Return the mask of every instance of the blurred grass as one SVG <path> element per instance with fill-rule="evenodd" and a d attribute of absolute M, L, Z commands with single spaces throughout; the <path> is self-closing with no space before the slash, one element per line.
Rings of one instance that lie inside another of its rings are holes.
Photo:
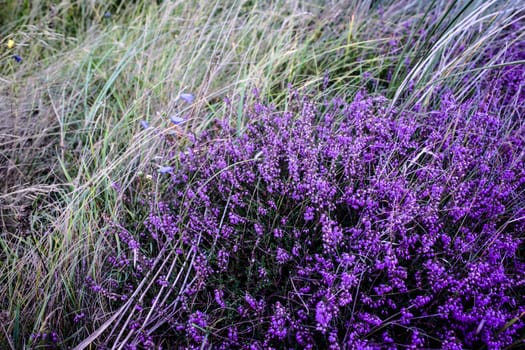
<path fill-rule="evenodd" d="M 50 330 L 58 331 L 65 344 L 75 344 L 99 327 L 114 310 L 102 300 L 91 300 L 82 293 L 85 275 L 100 275 L 108 240 L 104 235 L 110 218 L 117 219 L 125 214 L 140 216 L 129 208 L 140 207 L 139 198 L 125 194 L 134 186 L 153 191 L 160 184 L 144 175 L 155 172 L 169 148 L 184 142 L 188 135 L 199 132 L 227 112 L 222 99 L 228 97 L 239 111 L 230 119 L 240 130 L 248 121 L 242 113 L 242 104 L 251 102 L 253 87 L 271 103 L 284 106 L 288 84 L 314 94 L 321 101 L 327 96 L 352 97 L 361 87 L 390 97 L 404 109 L 417 102 L 434 103 L 425 99 L 437 85 L 464 93 L 463 79 L 468 72 L 472 89 L 485 70 L 471 71 L 482 51 L 494 45 L 516 20 L 523 18 L 523 5 L 518 1 L 340 1 L 177 1 L 151 2 L 42 0 L 38 1 L 2 1 L 0 7 L 0 177 L 4 179 L 0 194 L 1 233 L 0 296 L 1 313 L 0 347 L 21 348 L 30 346 L 29 334 Z M 189 120 L 178 129 L 171 126 L 168 116 L 177 114 Z M 84 328 L 71 323 L 75 313 L 88 313 Z M 188 105 L 178 98 L 181 92 L 192 92 L 197 99 Z M 142 131 L 140 120 L 147 120 L 152 127 Z M 7 49 L 7 39 L 15 40 L 15 48 Z M 19 56 L 23 62 L 15 62 L 13 55 Z M 511 40 L 523 40 L 523 33 Z M 449 57 L 461 45 L 460 53 Z"/>

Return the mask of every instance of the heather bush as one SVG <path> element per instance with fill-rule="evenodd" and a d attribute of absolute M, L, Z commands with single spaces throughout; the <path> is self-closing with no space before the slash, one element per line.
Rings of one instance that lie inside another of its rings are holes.
<path fill-rule="evenodd" d="M 492 89 L 459 103 L 451 92 L 439 91 L 440 107 L 427 113 L 390 109 L 388 99 L 361 92 L 350 101 L 338 98 L 315 104 L 305 96 L 290 90 L 286 111 L 258 102 L 244 109 L 252 122 L 240 135 L 227 124 L 228 116 L 200 135 L 191 138 L 187 147 L 170 155 L 173 170 L 165 175 L 170 181 L 162 196 L 151 200 L 141 236 L 134 237 L 124 226 L 116 226 L 112 231 L 127 248 L 111 259 L 115 279 L 126 282 L 105 287 L 91 283 L 92 289 L 107 296 L 119 305 L 126 299 L 127 318 L 118 336 L 114 330 L 106 337 L 110 343 L 193 348 L 328 348 L 332 349 L 391 348 L 503 348 L 523 337 L 525 305 L 524 214 L 525 166 L 524 161 L 525 131 L 519 121 L 494 112 L 508 98 L 505 89 Z M 523 67 L 496 72 L 499 78 L 514 81 L 516 73 L 523 75 Z M 498 82 L 494 86 L 509 86 L 508 82 Z"/>

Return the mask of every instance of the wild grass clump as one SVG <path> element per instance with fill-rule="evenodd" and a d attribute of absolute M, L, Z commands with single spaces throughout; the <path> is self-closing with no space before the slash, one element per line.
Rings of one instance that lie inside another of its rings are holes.
<path fill-rule="evenodd" d="M 105 297 L 110 307 L 119 308 L 111 322 L 105 324 L 90 341 L 127 346 L 186 348 L 333 348 L 440 348 L 447 349 L 478 348 L 498 349 L 518 343 L 524 332 L 525 257 L 524 253 L 525 205 L 525 130 L 519 118 L 496 113 L 507 96 L 506 89 L 481 90 L 465 102 L 458 102 L 452 93 L 439 90 L 439 108 L 425 113 L 390 109 L 387 98 L 360 93 L 351 101 L 338 98 L 317 103 L 292 90 L 285 110 L 259 102 L 245 106 L 244 113 L 252 122 L 238 137 L 237 130 L 228 125 L 228 113 L 209 130 L 191 139 L 188 147 L 169 156 L 168 187 L 157 197 L 149 200 L 149 214 L 143 226 L 115 226 L 111 231 L 121 244 L 120 253 L 110 256 L 106 278 L 98 282 L 88 279 L 91 290 Z M 521 68 L 493 73 L 500 79 L 512 81 L 525 71 Z"/>

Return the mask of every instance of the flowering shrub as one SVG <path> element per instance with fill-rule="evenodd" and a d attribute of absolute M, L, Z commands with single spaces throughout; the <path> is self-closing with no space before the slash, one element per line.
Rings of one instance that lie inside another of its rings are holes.
<path fill-rule="evenodd" d="M 151 205 L 146 232 L 136 241 L 122 227 L 120 235 L 130 248 L 128 257 L 120 257 L 114 265 L 128 268 L 139 281 L 149 269 L 156 269 L 155 286 L 149 290 L 149 304 L 143 300 L 136 318 L 137 341 L 152 345 L 155 339 L 182 347 L 251 348 L 411 348 L 429 347 L 450 349 L 487 347 L 493 350 L 513 343 L 523 331 L 525 306 L 524 216 L 525 165 L 524 160 L 525 134 L 523 128 L 504 128 L 504 118 L 490 113 L 490 104 L 482 104 L 473 111 L 473 100 L 458 104 L 450 94 L 441 95 L 441 109 L 424 115 L 388 110 L 386 99 L 358 94 L 350 104 L 338 98 L 319 106 L 293 93 L 286 113 L 259 103 L 247 111 L 254 122 L 239 138 L 225 123 L 193 140 L 188 148 L 176 156 L 178 167 L 174 167 L 165 199 Z M 167 259 L 160 265 L 152 260 L 159 254 Z M 145 318 L 149 307 L 157 316 Z"/>

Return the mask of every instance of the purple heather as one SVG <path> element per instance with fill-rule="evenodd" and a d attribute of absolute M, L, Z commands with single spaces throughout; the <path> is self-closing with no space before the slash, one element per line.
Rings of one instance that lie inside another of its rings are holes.
<path fill-rule="evenodd" d="M 111 288 L 107 282 L 87 284 L 92 291 L 110 297 L 118 292 L 130 295 L 160 254 L 164 254 L 149 295 L 144 294 L 143 306 L 169 288 L 161 288 L 168 279 L 180 291 L 161 295 L 168 305 L 147 310 L 155 314 L 145 333 L 160 344 L 168 333 L 174 348 L 302 348 L 311 349 L 478 348 L 499 349 L 509 346 L 523 335 L 525 323 L 520 313 L 525 311 L 525 269 L 524 250 L 525 210 L 525 130 L 522 126 L 523 111 L 515 101 L 524 102 L 523 66 L 503 67 L 479 82 L 478 90 L 463 99 L 449 91 L 437 91 L 430 106 L 399 110 L 390 107 L 388 99 L 359 92 L 350 102 L 339 98 L 319 104 L 292 90 L 286 112 L 258 101 L 243 110 L 249 123 L 241 134 L 227 124 L 228 114 L 214 129 L 192 137 L 185 149 L 173 152 L 167 161 L 178 168 L 160 167 L 172 175 L 164 192 L 152 196 L 141 237 L 135 238 L 120 226 L 113 235 L 120 241 L 121 251 L 107 260 L 113 269 L 130 278 L 130 288 Z M 187 276 L 184 288 L 176 284 L 183 280 L 169 272 Z"/>

